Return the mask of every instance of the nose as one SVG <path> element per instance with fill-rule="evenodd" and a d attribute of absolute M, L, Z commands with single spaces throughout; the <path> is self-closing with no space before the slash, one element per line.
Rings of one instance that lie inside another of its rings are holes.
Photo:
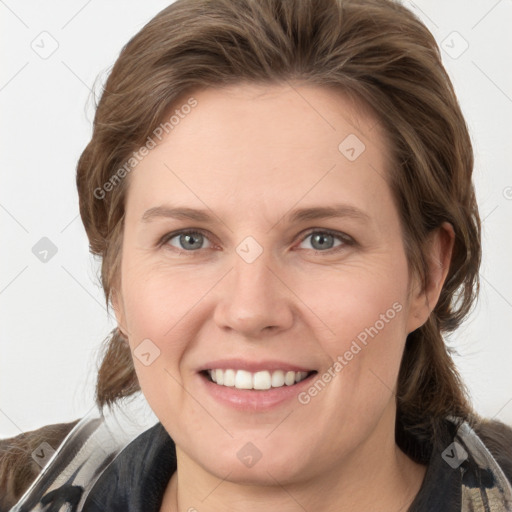
<path fill-rule="evenodd" d="M 218 299 L 214 314 L 214 320 L 220 329 L 234 331 L 248 338 L 257 338 L 271 333 L 275 334 L 290 328 L 293 323 L 293 296 L 282 277 L 270 266 L 270 262 L 264 251 L 255 261 L 248 263 L 239 257 L 235 257 L 233 268 L 218 290 Z"/>

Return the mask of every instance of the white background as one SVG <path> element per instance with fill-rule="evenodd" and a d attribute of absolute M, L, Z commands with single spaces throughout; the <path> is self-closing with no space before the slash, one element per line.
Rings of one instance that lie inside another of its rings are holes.
<path fill-rule="evenodd" d="M 88 242 L 79 216 L 75 177 L 76 161 L 90 137 L 94 103 L 91 88 L 98 94 L 107 74 L 124 44 L 152 17 L 170 2 L 162 0 L 141 1 L 57 0 L 50 2 L 0 0 L 0 44 L 4 50 L 0 72 L 1 182 L 0 199 L 0 438 L 12 436 L 47 424 L 74 420 L 86 414 L 92 407 L 99 345 L 115 324 L 107 315 L 99 279 L 99 265 L 88 252 Z M 456 362 L 471 393 L 476 410 L 485 416 L 498 418 L 512 425 L 512 273 L 510 269 L 512 248 L 512 70 L 510 52 L 512 45 L 512 0 L 450 0 L 403 2 L 421 17 L 443 48 L 443 58 L 454 84 L 472 135 L 476 156 L 475 180 L 483 225 L 484 260 L 481 270 L 482 291 L 477 310 L 449 342 L 457 351 Z M 48 237 L 59 250 L 46 264 L 38 260 L 31 249 L 42 237 Z M 32 48 L 43 45 L 47 51 L 58 44 L 56 51 L 44 60 Z M 468 43 L 468 49 L 457 57 Z"/>

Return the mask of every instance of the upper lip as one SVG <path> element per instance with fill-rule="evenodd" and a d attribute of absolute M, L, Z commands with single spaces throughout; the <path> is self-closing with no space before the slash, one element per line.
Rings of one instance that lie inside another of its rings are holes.
<path fill-rule="evenodd" d="M 216 369 L 221 369 L 225 370 L 229 369 L 238 370 L 245 370 L 253 373 L 255 372 L 267 370 L 272 371 L 278 370 L 299 372 L 300 371 L 309 372 L 314 370 L 310 367 L 306 367 L 301 365 L 275 360 L 270 360 L 252 361 L 236 358 L 230 359 L 222 359 L 208 362 L 198 368 L 198 372 L 202 371 Z"/>

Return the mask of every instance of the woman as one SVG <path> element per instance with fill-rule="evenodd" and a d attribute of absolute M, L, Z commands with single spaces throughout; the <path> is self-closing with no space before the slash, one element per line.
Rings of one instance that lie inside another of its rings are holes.
<path fill-rule="evenodd" d="M 97 405 L 107 416 L 53 428 L 68 437 L 13 511 L 32 510 L 129 511 L 316 510 L 429 511 L 512 510 L 512 428 L 480 418 L 472 409 L 442 336 L 458 327 L 473 305 L 479 287 L 480 223 L 472 181 L 473 156 L 467 128 L 432 35 L 407 9 L 391 1 L 178 0 L 150 21 L 124 48 L 110 75 L 96 113 L 93 136 L 78 162 L 77 177 L 81 215 L 93 253 L 102 256 L 102 284 L 120 326 L 113 332 L 98 375 Z M 132 441 L 122 428 L 109 427 L 109 408 L 141 389 L 159 422 Z M 3 462 L 4 508 L 12 506 L 31 482 L 12 448 Z M 45 437 L 45 430 L 22 442 L 34 449 Z"/>

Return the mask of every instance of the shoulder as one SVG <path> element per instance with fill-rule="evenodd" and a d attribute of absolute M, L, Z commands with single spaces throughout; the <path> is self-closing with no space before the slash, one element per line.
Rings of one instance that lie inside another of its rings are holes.
<path fill-rule="evenodd" d="M 79 420 L 76 420 L 68 423 L 51 424 L 32 431 L 25 432 L 17 436 L 11 438 L 0 440 L 0 512 L 8 511 L 20 498 L 42 470 L 31 454 L 44 442 L 48 443 L 55 451 Z"/>
<path fill-rule="evenodd" d="M 512 427 L 502 422 L 495 420 L 480 418 L 475 418 L 471 423 L 471 427 L 480 438 L 502 469 L 508 480 L 512 483 Z"/>

